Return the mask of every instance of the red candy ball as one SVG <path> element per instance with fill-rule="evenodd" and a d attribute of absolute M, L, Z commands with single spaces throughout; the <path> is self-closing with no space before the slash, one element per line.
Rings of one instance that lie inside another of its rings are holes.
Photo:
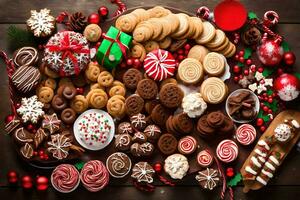
<path fill-rule="evenodd" d="M 8 115 L 7 117 L 6 115 L 5 122 L 7 124 L 12 121 L 15 117 L 14 115 Z"/>
<path fill-rule="evenodd" d="M 32 131 L 34 128 L 35 127 L 31 124 L 28 124 L 26 128 L 28 131 Z"/>
<path fill-rule="evenodd" d="M 237 62 L 238 61 L 240 56 L 237 54 L 236 54 L 234 58 Z"/>
<path fill-rule="evenodd" d="M 36 179 L 36 186 L 38 191 L 43 191 L 47 190 L 48 186 L 48 182 L 49 182 L 48 178 L 44 176 L 38 176 Z"/>
<path fill-rule="evenodd" d="M 262 118 L 257 118 L 256 123 L 257 126 L 262 126 L 264 122 Z"/>
<path fill-rule="evenodd" d="M 240 57 L 239 60 L 239 62 L 244 63 L 245 61 L 244 57 Z"/>
<path fill-rule="evenodd" d="M 184 47 L 185 50 L 190 50 L 191 46 L 190 44 L 186 44 Z"/>
<path fill-rule="evenodd" d="M 241 69 L 242 68 L 237 65 L 236 64 L 233 68 L 233 72 L 236 73 L 240 73 Z"/>
<path fill-rule="evenodd" d="M 7 179 L 10 184 L 16 184 L 18 181 L 18 175 L 16 171 L 11 170 L 11 172 L 10 170 L 7 174 Z"/>
<path fill-rule="evenodd" d="M 162 170 L 162 165 L 160 163 L 156 163 L 154 166 L 154 169 L 156 173 L 160 173 Z"/>
<path fill-rule="evenodd" d="M 239 51 L 238 55 L 241 57 L 245 56 L 244 55 L 244 51 L 242 50 L 240 51 Z"/>
<path fill-rule="evenodd" d="M 285 52 L 283 56 L 284 63 L 290 66 L 293 65 L 294 65 L 295 61 L 296 61 L 296 57 L 294 53 L 292 52 Z"/>
<path fill-rule="evenodd" d="M 107 7 L 105 6 L 101 6 L 100 8 L 99 6 L 98 13 L 101 17 L 103 19 L 107 18 L 108 16 L 109 11 Z"/>
<path fill-rule="evenodd" d="M 248 76 L 249 74 L 249 70 L 247 69 L 244 70 L 244 75 Z"/>
<path fill-rule="evenodd" d="M 23 176 L 21 180 L 22 182 L 22 187 L 25 189 L 31 189 L 33 186 L 33 182 L 32 178 L 28 175 L 24 175 L 26 176 Z"/>
<path fill-rule="evenodd" d="M 99 24 L 100 20 L 100 17 L 97 13 L 93 13 L 89 15 L 88 18 L 88 23 L 91 24 Z"/>
<path fill-rule="evenodd" d="M 260 129 L 263 133 L 266 129 L 266 127 L 265 126 L 261 126 Z"/>
<path fill-rule="evenodd" d="M 235 76 L 234 79 L 235 82 L 238 82 L 239 81 L 239 77 L 237 76 Z"/>

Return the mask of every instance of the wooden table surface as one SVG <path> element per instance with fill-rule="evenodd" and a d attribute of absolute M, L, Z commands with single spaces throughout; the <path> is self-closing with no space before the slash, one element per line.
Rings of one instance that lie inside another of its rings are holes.
<path fill-rule="evenodd" d="M 0 129 L 1 133 L 0 140 L 0 195 L 1 199 L 42 199 L 46 200 L 51 199 L 81 199 L 85 198 L 94 199 L 161 199 L 168 200 L 189 198 L 190 199 L 218 199 L 220 187 L 212 192 L 206 192 L 202 190 L 195 184 L 194 177 L 187 178 L 183 183 L 175 187 L 157 186 L 155 192 L 146 194 L 137 190 L 137 189 L 130 185 L 114 181 L 105 189 L 97 193 L 90 193 L 81 186 L 75 191 L 70 194 L 62 194 L 57 192 L 51 187 L 45 192 L 39 193 L 35 190 L 31 191 L 24 191 L 19 187 L 9 187 L 6 181 L 6 174 L 8 170 L 13 169 L 22 175 L 29 174 L 33 176 L 40 175 L 45 175 L 49 176 L 49 171 L 45 170 L 37 170 L 24 163 L 18 158 L 15 150 L 12 146 L 12 140 L 5 134 L 4 129 L 3 118 L 9 114 L 7 80 L 4 62 L 0 62 L 0 114 L 1 118 Z M 87 15 L 95 11 L 99 6 L 104 5 L 108 7 L 112 12 L 116 7 L 108 1 L 102 0 L 95 1 L 75 0 L 45 0 L 41 1 L 35 0 L 26 1 L 16 0 L 0 0 L 0 7 L 2 8 L 0 14 L 0 49 L 8 50 L 6 39 L 6 30 L 9 25 L 14 24 L 22 27 L 28 17 L 31 9 L 50 8 L 54 16 L 63 11 L 71 12 L 80 11 Z M 241 186 L 235 187 L 235 199 L 268 199 L 272 200 L 279 199 L 299 199 L 300 191 L 300 174 L 297 170 L 300 165 L 300 153 L 294 148 L 276 174 L 276 176 L 264 189 L 244 194 Z M 299 59 L 296 61 L 297 71 L 300 71 L 300 13 L 300 4 L 298 0 L 289 0 L 284 2 L 279 0 L 242 0 L 248 11 L 255 11 L 260 18 L 266 10 L 272 10 L 277 11 L 280 16 L 280 23 L 277 30 L 285 37 L 291 48 Z M 128 8 L 139 6 L 158 5 L 175 7 L 193 13 L 200 6 L 204 5 L 212 9 L 220 1 L 212 0 L 147 0 L 131 0 L 125 2 Z M 13 52 L 8 52 L 10 56 Z"/>

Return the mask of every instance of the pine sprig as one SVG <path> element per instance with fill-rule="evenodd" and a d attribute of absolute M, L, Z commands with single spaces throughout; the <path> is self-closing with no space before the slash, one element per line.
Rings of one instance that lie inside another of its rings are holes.
<path fill-rule="evenodd" d="M 19 48 L 26 46 L 38 47 L 38 43 L 36 39 L 33 34 L 25 29 L 23 29 L 13 25 L 12 25 L 8 27 L 7 32 L 8 42 L 10 50 L 14 51 Z"/>

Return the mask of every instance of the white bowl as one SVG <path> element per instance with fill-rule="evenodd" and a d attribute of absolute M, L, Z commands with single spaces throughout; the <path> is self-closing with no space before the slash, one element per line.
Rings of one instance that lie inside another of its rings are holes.
<path fill-rule="evenodd" d="M 227 114 L 234 122 L 239 123 L 248 123 L 254 120 L 258 114 L 260 109 L 260 103 L 258 98 L 256 94 L 250 90 L 248 89 L 239 89 L 234 91 L 227 97 L 225 105 L 225 109 Z M 254 108 L 256 112 L 256 115 L 251 119 L 243 119 L 239 120 L 234 118 L 234 117 L 229 114 L 229 108 L 228 104 L 229 106 L 228 100 L 230 97 L 235 96 L 239 93 L 243 91 L 247 91 L 251 93 L 249 94 L 254 98 L 255 104 Z"/>

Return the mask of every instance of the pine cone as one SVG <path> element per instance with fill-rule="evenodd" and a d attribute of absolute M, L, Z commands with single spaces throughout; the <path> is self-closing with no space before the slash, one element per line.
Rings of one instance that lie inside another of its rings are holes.
<path fill-rule="evenodd" d="M 75 12 L 77 13 L 73 13 L 69 18 L 69 30 L 72 30 L 76 32 L 82 32 L 85 28 L 87 24 L 86 17 L 80 12 Z"/>
<path fill-rule="evenodd" d="M 242 35 L 242 38 L 243 42 L 247 45 L 254 45 L 258 44 L 261 39 L 261 33 L 256 27 L 252 26 L 253 27 L 249 27 Z"/>

